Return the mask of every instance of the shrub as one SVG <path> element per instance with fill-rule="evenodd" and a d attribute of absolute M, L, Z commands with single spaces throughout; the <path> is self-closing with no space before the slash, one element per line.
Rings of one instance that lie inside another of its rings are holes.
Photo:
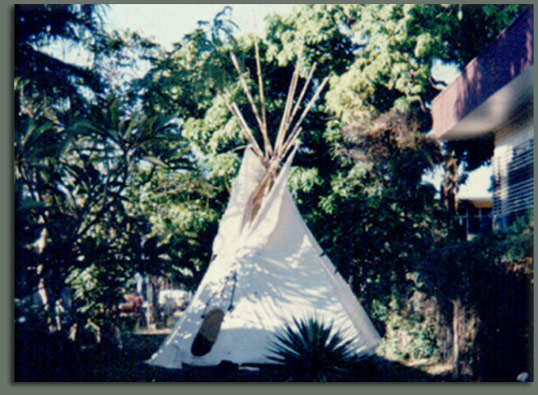
<path fill-rule="evenodd" d="M 293 324 L 286 324 L 282 331 L 276 333 L 276 341 L 271 344 L 270 351 L 273 355 L 268 357 L 282 367 L 287 381 L 314 381 L 319 382 L 344 380 L 349 374 L 348 369 L 356 359 L 356 354 L 350 349 L 351 341 L 343 338 L 337 331 L 333 331 L 332 324 L 328 325 L 312 317 L 299 320 L 293 318 Z"/>

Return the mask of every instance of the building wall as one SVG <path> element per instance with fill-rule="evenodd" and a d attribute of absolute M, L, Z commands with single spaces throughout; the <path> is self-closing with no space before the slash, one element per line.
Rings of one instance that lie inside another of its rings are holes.
<path fill-rule="evenodd" d="M 534 196 L 534 181 L 533 166 L 534 144 L 534 132 L 533 117 L 522 122 L 517 122 L 506 127 L 495 133 L 495 147 L 492 162 L 495 188 L 493 199 L 493 222 L 494 228 L 502 228 L 511 224 L 516 216 L 520 215 L 533 208 Z"/>

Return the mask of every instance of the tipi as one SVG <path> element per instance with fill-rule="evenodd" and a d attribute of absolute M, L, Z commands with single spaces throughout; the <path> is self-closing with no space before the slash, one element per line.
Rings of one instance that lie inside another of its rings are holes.
<path fill-rule="evenodd" d="M 287 177 L 296 148 L 291 150 L 300 130 L 299 126 L 326 83 L 327 79 L 323 81 L 287 139 L 286 134 L 312 77 L 314 64 L 298 100 L 292 111 L 292 105 L 301 60 L 300 56 L 291 84 L 282 122 L 273 149 L 267 136 L 258 49 L 256 44 L 256 54 L 262 113 L 260 117 L 234 55 L 232 60 L 239 73 L 243 87 L 258 121 L 264 142 L 264 153 L 257 143 L 235 104 L 228 105 L 251 143 L 245 151 L 238 175 L 233 185 L 231 197 L 214 241 L 211 262 L 191 302 L 167 338 L 147 363 L 168 368 L 182 368 L 184 364 L 194 366 L 214 366 L 226 361 L 241 365 L 270 363 L 268 350 L 276 332 L 293 319 L 314 316 L 330 323 L 345 338 L 351 340 L 356 351 L 369 353 L 374 350 L 380 339 L 369 318 L 347 284 L 324 253 L 303 221 L 287 187 Z"/>

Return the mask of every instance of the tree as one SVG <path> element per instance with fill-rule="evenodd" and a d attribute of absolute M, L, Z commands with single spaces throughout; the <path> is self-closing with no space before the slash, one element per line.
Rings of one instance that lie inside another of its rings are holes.
<path fill-rule="evenodd" d="M 516 6 L 416 5 L 349 5 L 348 13 L 353 12 L 354 18 L 348 25 L 354 42 L 359 46 L 353 64 L 338 78 L 333 81 L 334 92 L 327 97 L 332 110 L 339 114 L 345 123 L 356 122 L 362 118 L 371 119 L 393 107 L 402 110 L 412 108 L 420 108 L 426 115 L 429 102 L 438 94 L 431 72 L 433 61 L 437 59 L 463 67 L 483 49 L 491 39 L 511 22 L 521 9 Z M 425 122 L 423 130 L 428 130 L 429 125 Z"/>
<path fill-rule="evenodd" d="M 80 91 L 78 84 L 87 80 L 100 81 L 100 66 L 93 69 L 71 65 L 44 53 L 44 48 L 54 37 L 87 40 L 90 49 L 97 49 L 108 43 L 107 50 L 95 57 L 97 64 L 120 52 L 122 44 L 112 45 L 114 37 L 105 40 L 92 19 L 93 7 L 63 6 L 44 6 L 44 8 L 22 7 L 17 11 L 18 49 L 15 89 L 17 111 L 14 139 L 15 156 L 16 274 L 16 296 L 22 298 L 35 291 L 39 283 L 44 284 L 48 295 L 48 313 L 53 314 L 53 307 L 66 284 L 73 286 L 78 307 L 77 313 L 85 317 L 98 317 L 97 313 L 116 304 L 126 280 L 138 269 L 158 271 L 162 248 L 140 240 L 149 235 L 147 218 L 142 215 L 137 203 L 140 188 L 152 180 L 156 167 L 175 168 L 189 166 L 191 161 L 184 157 L 177 128 L 169 119 L 129 113 L 130 108 L 122 105 L 114 93 L 122 93 L 120 89 L 98 85 L 94 91 Z M 64 81 L 42 79 L 27 70 L 67 76 Z M 55 89 L 47 89 L 50 82 Z M 151 258 L 152 266 L 146 264 Z"/>
<path fill-rule="evenodd" d="M 488 7 L 462 8 L 458 6 L 386 5 L 304 5 L 288 16 L 273 16 L 267 19 L 268 35 L 258 44 L 263 66 L 265 99 L 271 140 L 279 126 L 272 121 L 279 118 L 292 69 L 302 44 L 304 61 L 301 76 L 306 77 L 306 68 L 317 61 L 318 67 L 314 74 L 314 85 L 323 74 L 332 76 L 330 89 L 320 97 L 320 104 L 314 107 L 305 123 L 306 132 L 301 137 L 302 147 L 299 151 L 290 178 L 293 192 L 306 219 L 311 224 L 324 212 L 317 196 L 323 196 L 324 202 L 330 201 L 329 190 L 339 177 L 341 184 L 356 179 L 351 185 L 366 183 L 361 177 L 364 172 L 381 187 L 385 185 L 382 172 L 376 174 L 366 169 L 379 164 L 374 157 L 362 162 L 361 172 L 350 165 L 342 166 L 342 155 L 348 144 L 341 130 L 350 126 L 361 128 L 389 110 L 411 112 L 416 122 L 415 133 L 425 133 L 430 126 L 428 103 L 437 93 L 431 81 L 431 67 L 434 59 L 463 62 L 475 55 L 481 45 L 518 10 L 512 7 Z M 242 94 L 228 55 L 232 51 L 237 52 L 247 82 L 258 101 L 253 37 L 240 37 L 235 40 L 216 40 L 211 28 L 204 30 L 200 27 L 176 46 L 174 50 L 157 59 L 154 67 L 147 76 L 134 86 L 143 99 L 147 113 L 176 116 L 186 140 L 201 164 L 201 175 L 215 187 L 216 199 L 225 199 L 227 188 L 237 169 L 238 158 L 235 152 L 246 142 L 226 107 L 224 98 L 238 103 L 249 125 L 257 125 L 250 107 Z M 398 193 L 408 194 L 420 185 L 421 176 L 429 166 L 420 160 L 410 176 L 395 172 L 402 160 L 392 163 L 391 177 L 409 179 L 406 185 L 397 187 Z M 481 21 L 491 22 L 477 35 L 475 44 L 463 45 L 451 39 L 455 35 L 465 35 L 462 29 Z M 350 198 L 345 195 L 342 204 L 349 204 Z M 330 249 L 340 244 L 327 243 Z M 215 29 L 223 24 L 214 22 Z M 342 238 L 346 234 L 342 226 Z"/>
<path fill-rule="evenodd" d="M 20 120 L 20 128 L 16 130 L 15 150 L 16 190 L 18 194 L 16 199 L 19 254 L 16 263 L 21 275 L 34 266 L 42 265 L 37 277 L 46 279 L 52 302 L 58 297 L 68 278 L 85 271 L 109 279 L 99 283 L 99 289 L 93 288 L 91 296 L 86 295 L 85 302 L 110 304 L 120 291 L 119 287 L 141 264 L 140 255 L 147 252 L 140 248 L 140 236 L 146 234 L 144 217 L 136 218 L 138 189 L 151 180 L 156 166 L 178 166 L 179 159 L 175 155 L 177 132 L 165 119 L 149 119 L 141 115 L 130 118 L 122 116 L 117 100 L 110 98 L 97 105 L 89 105 L 90 113 L 83 118 L 76 118 L 69 112 L 56 112 L 57 123 L 42 116 L 27 116 Z M 33 252 L 31 260 L 21 258 Z M 86 275 L 86 285 L 93 283 Z M 29 291 L 20 287 L 19 292 Z"/>
<path fill-rule="evenodd" d="M 439 163 L 441 155 L 438 143 L 425 137 L 418 130 L 419 125 L 410 114 L 390 112 L 381 116 L 373 123 L 360 128 L 356 126 L 346 129 L 344 138 L 348 145 L 340 151 L 341 167 L 332 177 L 329 190 L 320 196 L 313 227 L 321 235 L 320 240 L 345 278 L 349 279 L 355 292 L 362 300 L 376 320 L 381 319 L 375 306 L 380 303 L 387 307 L 392 297 L 404 302 L 415 287 L 411 274 L 417 272 L 417 262 L 422 262 L 434 239 L 440 210 L 435 203 L 433 186 L 421 182 L 424 171 Z"/>
<path fill-rule="evenodd" d="M 420 264 L 419 279 L 421 290 L 435 297 L 439 306 L 440 319 L 450 330 L 437 333 L 439 348 L 444 349 L 446 359 L 454 364 L 454 374 L 473 375 L 477 380 L 492 381 L 514 381 L 519 373 L 531 371 L 532 361 L 532 295 L 533 283 L 532 260 L 533 216 L 530 212 L 507 230 L 484 233 L 469 241 L 456 241 L 446 238 L 435 243 Z"/>
<path fill-rule="evenodd" d="M 163 275 L 190 288 L 196 287 L 209 262 L 211 252 L 209 247 L 217 230 L 218 219 L 224 210 L 231 181 L 239 165 L 239 158 L 230 150 L 245 142 L 238 129 L 232 130 L 221 94 L 230 82 L 233 70 L 228 51 L 236 45 L 232 33 L 235 24 L 230 20 L 229 7 L 225 7 L 211 22 L 200 21 L 196 29 L 175 45 L 171 51 L 159 53 L 152 61 L 152 67 L 144 77 L 134 81 L 128 95 L 133 101 L 140 101 L 142 111 L 152 117 L 170 117 L 178 128 L 180 139 L 175 144 L 175 148 L 185 158 L 189 158 L 189 165 L 174 169 L 162 168 L 155 170 L 155 179 L 144 187 L 144 199 L 141 203 L 141 210 L 150 219 L 152 234 L 159 243 L 167 242 L 170 261 Z"/>
<path fill-rule="evenodd" d="M 41 254 L 47 242 L 47 232 L 44 227 L 47 205 L 51 201 L 42 195 L 51 187 L 48 183 L 54 176 L 58 157 L 69 141 L 68 133 L 62 133 L 61 119 L 58 115 L 57 109 L 62 107 L 78 110 L 84 100 L 77 87 L 85 84 L 98 92 L 100 88 L 100 80 L 89 69 L 67 63 L 43 51 L 46 46 L 56 41 L 64 41 L 75 45 L 99 29 L 98 9 L 92 6 L 23 5 L 16 5 L 15 10 L 15 128 L 15 186 L 16 222 L 16 270 L 19 285 L 27 284 L 17 288 L 17 293 L 29 293 L 38 283 L 27 278 L 28 269 L 35 274 L 39 266 L 37 258 L 29 247 L 32 243 L 36 243 L 37 252 Z"/>
<path fill-rule="evenodd" d="M 421 183 L 424 171 L 443 161 L 443 150 L 425 135 L 430 127 L 428 104 L 437 93 L 430 69 L 434 59 L 464 64 L 520 9 L 509 6 L 405 5 L 303 5 L 288 15 L 267 18 L 268 35 L 258 41 L 251 35 L 235 37 L 228 7 L 193 31 L 168 52 L 134 34 L 118 32 L 108 36 L 99 31 L 84 36 L 94 54 L 93 70 L 66 66 L 73 76 L 53 83 L 55 90 L 45 91 L 47 81 L 33 81 L 31 72 L 16 71 L 15 91 L 17 114 L 15 128 L 16 278 L 19 284 L 45 278 L 55 298 L 67 282 L 74 287 L 81 317 L 105 324 L 107 309 L 114 305 L 126 278 L 136 271 L 162 275 L 195 289 L 209 263 L 211 246 L 247 141 L 225 103 L 236 102 L 253 130 L 257 123 L 230 58 L 230 51 L 237 56 L 243 77 L 258 104 L 261 98 L 257 84 L 256 49 L 260 54 L 270 139 L 274 142 L 295 62 L 303 53 L 298 92 L 303 88 L 310 65 L 317 64 L 311 84 L 304 92 L 307 103 L 323 77 L 330 76 L 330 84 L 309 112 L 289 180 L 291 190 L 308 225 L 381 329 L 389 313 L 403 311 L 417 291 L 436 294 L 419 286 L 433 248 L 447 242 L 447 227 L 439 222 L 443 211 L 435 197 L 434 187 Z M 41 48 L 47 40 L 47 32 L 64 31 L 53 26 L 53 14 L 75 13 L 83 6 L 42 8 L 50 21 L 35 26 L 36 34 L 25 33 L 31 48 Z M 115 69 L 139 64 L 139 57 L 151 65 L 146 76 L 130 81 L 114 73 Z M 452 155 L 471 164 L 471 148 L 468 144 Z M 91 92 L 78 90 L 78 82 L 103 81 Z M 405 318 L 418 323 L 423 318 Z M 18 62 L 25 60 L 21 49 Z"/>
<path fill-rule="evenodd" d="M 103 6 L 89 5 L 15 5 L 15 78 L 27 82 L 24 86 L 25 96 L 40 95 L 47 98 L 48 105 L 61 103 L 62 100 L 69 100 L 73 107 L 83 104 L 80 100 L 83 93 L 82 86 L 97 93 L 102 87 L 102 82 L 97 74 L 91 71 L 89 65 L 78 65 L 61 60 L 48 50 L 54 45 L 72 49 L 77 48 L 82 51 L 87 49 L 92 38 L 100 34 L 101 24 L 101 16 L 104 11 Z"/>
<path fill-rule="evenodd" d="M 483 49 L 501 30 L 509 25 L 523 8 L 516 5 L 407 5 L 354 5 L 349 7 L 353 8 L 357 17 L 350 25 L 355 38 L 361 45 L 354 62 L 345 73 L 332 81 L 331 90 L 327 95 L 328 104 L 344 123 L 367 121 L 392 108 L 402 110 L 422 110 L 424 120 L 421 130 L 426 133 L 431 127 L 429 107 L 431 100 L 439 93 L 431 72 L 433 61 L 437 59 L 463 67 Z M 446 145 L 444 196 L 447 206 L 455 215 L 455 205 L 448 203 L 455 201 L 459 175 L 451 170 L 463 164 L 465 170 L 474 170 L 492 156 L 492 141 L 478 142 L 455 142 Z"/>
<path fill-rule="evenodd" d="M 438 93 L 437 84 L 432 77 L 431 68 L 434 60 L 453 62 L 462 67 L 492 40 L 522 9 L 515 6 L 402 5 L 308 5 L 295 10 L 293 16 L 273 17 L 269 41 L 274 41 L 281 59 L 286 59 L 295 38 L 318 32 L 316 39 L 330 42 L 333 37 L 342 34 L 348 38 L 350 57 L 341 56 L 348 64 L 340 73 L 328 65 L 323 69 L 333 73 L 329 90 L 325 96 L 324 118 L 318 139 L 310 137 L 319 131 L 315 128 L 304 135 L 305 150 L 296 160 L 300 163 L 305 156 L 314 157 L 317 167 L 306 195 L 316 193 L 320 200 L 299 196 L 299 200 L 309 204 L 301 206 L 307 221 L 342 273 L 351 281 L 358 296 L 365 298 L 378 324 L 385 319 L 391 295 L 396 295 L 399 310 L 414 291 L 420 291 L 417 274 L 422 270 L 420 262 L 430 259 L 427 252 L 432 245 L 455 233 L 447 232 L 447 226 L 454 220 L 455 196 L 459 179 L 458 168 L 462 161 L 466 170 L 477 167 L 491 156 L 491 142 L 447 144 L 444 148 L 444 163 L 447 168 L 444 195 L 449 221 L 444 225 L 439 222 L 443 210 L 436 206 L 433 190 L 421 184 L 421 177 L 430 166 L 441 161 L 441 151 L 435 152 L 420 143 L 411 149 L 404 141 L 420 141 L 431 126 L 429 103 Z M 383 115 L 389 111 L 410 113 L 419 122 L 413 128 L 406 118 Z M 350 140 L 346 130 L 363 131 L 358 139 Z M 326 21 L 332 21 L 332 35 L 327 37 Z M 328 173 L 322 172 L 321 163 L 330 164 Z M 324 142 L 318 147 L 308 144 L 315 140 Z M 339 158 L 339 165 L 335 166 L 334 158 Z M 375 120 L 383 126 L 373 126 Z M 454 179 L 450 185 L 449 174 Z"/>

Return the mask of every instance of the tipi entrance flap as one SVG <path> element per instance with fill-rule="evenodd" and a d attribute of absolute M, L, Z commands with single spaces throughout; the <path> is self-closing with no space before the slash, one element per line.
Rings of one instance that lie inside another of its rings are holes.
<path fill-rule="evenodd" d="M 217 338 L 225 313 L 220 309 L 214 309 L 207 313 L 197 334 L 193 341 L 191 348 L 191 353 L 195 356 L 201 356 L 209 353 Z"/>

